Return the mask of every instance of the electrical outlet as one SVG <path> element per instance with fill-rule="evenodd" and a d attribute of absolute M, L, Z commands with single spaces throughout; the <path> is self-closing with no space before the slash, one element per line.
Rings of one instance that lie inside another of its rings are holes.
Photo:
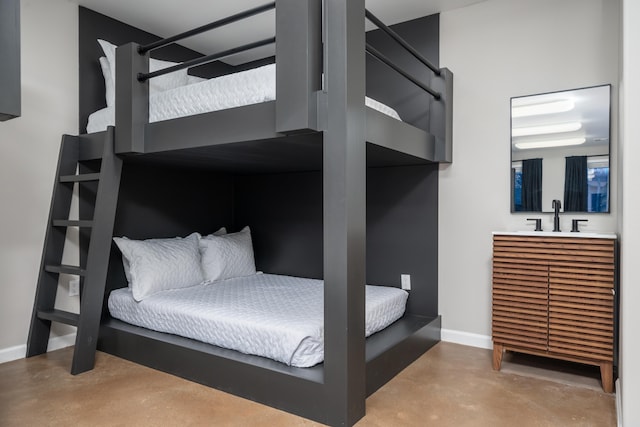
<path fill-rule="evenodd" d="M 401 286 L 403 290 L 411 290 L 411 276 L 408 274 L 401 274 Z"/>
<path fill-rule="evenodd" d="M 74 296 L 78 296 L 80 292 L 80 284 L 79 279 L 76 278 L 69 281 L 69 295 L 70 297 Z"/>

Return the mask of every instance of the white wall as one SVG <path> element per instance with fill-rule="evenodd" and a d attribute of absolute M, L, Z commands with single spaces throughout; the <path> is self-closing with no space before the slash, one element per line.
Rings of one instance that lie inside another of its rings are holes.
<path fill-rule="evenodd" d="M 78 35 L 77 6 L 65 0 L 21 0 L 21 15 L 22 117 L 0 123 L 0 238 L 0 361 L 23 356 L 29 325 L 48 212 L 61 137 L 63 133 L 78 134 Z M 63 299 L 61 307 L 73 307 L 77 302 Z M 59 334 L 68 333 L 70 329 L 58 329 Z"/>
<path fill-rule="evenodd" d="M 439 210 L 439 305 L 442 316 L 445 339 L 473 334 L 478 343 L 490 345 L 491 323 L 491 281 L 492 231 L 533 229 L 526 219 L 531 214 L 510 214 L 510 97 L 613 83 L 612 164 L 617 164 L 617 113 L 619 69 L 619 4 L 614 0 L 489 0 L 464 8 L 441 13 L 440 65 L 448 67 L 454 72 L 453 164 L 441 167 Z M 584 231 L 617 231 L 617 180 L 614 173 L 611 185 L 612 214 L 589 214 Z M 552 229 L 552 214 L 542 214 L 544 229 Z M 561 218 L 561 229 L 569 231 L 571 214 Z"/>
<path fill-rule="evenodd" d="M 640 169 L 637 164 L 640 154 L 640 123 L 637 119 L 640 115 L 640 48 L 638 44 L 640 37 L 640 3 L 636 0 L 623 0 L 623 51 L 622 84 L 624 91 L 621 101 L 622 110 L 620 163 L 622 167 L 622 228 L 621 251 L 621 351 L 622 418 L 625 426 L 640 426 L 640 340 L 638 329 L 640 322 L 640 263 L 640 224 L 638 220 L 640 209 Z"/>

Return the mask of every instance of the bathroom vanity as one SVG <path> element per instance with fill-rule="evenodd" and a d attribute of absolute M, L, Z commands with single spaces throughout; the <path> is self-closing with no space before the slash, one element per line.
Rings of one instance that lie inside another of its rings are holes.
<path fill-rule="evenodd" d="M 615 234 L 556 232 L 493 232 L 493 279 L 492 302 L 493 369 L 500 370 L 504 351 L 513 351 L 599 366 L 603 389 L 607 392 L 613 392 L 613 371 L 616 343 L 617 285 L 617 238 Z"/>

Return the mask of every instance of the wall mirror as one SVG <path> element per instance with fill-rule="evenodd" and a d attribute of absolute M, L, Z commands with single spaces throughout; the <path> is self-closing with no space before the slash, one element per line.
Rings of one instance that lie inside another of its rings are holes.
<path fill-rule="evenodd" d="M 610 109 L 611 85 L 599 86 L 511 98 L 511 212 L 553 212 L 552 201 L 556 199 L 561 201 L 561 212 L 609 212 L 610 126 Z"/>

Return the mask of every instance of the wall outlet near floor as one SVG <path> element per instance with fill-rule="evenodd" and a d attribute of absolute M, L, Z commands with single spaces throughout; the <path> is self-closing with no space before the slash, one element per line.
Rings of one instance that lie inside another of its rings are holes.
<path fill-rule="evenodd" d="M 69 295 L 70 297 L 74 296 L 78 296 L 80 292 L 80 284 L 79 279 L 76 278 L 69 281 Z"/>
<path fill-rule="evenodd" d="M 403 290 L 411 290 L 411 276 L 408 274 L 401 274 L 401 286 Z"/>

